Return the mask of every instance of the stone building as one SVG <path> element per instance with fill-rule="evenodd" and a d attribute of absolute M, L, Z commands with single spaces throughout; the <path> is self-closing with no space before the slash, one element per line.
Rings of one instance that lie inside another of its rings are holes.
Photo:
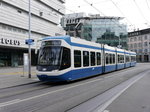
<path fill-rule="evenodd" d="M 146 29 L 140 30 L 137 31 L 131 32 L 128 33 L 128 42 L 129 50 L 134 51 L 137 53 L 137 61 L 140 62 L 150 62 L 150 28 Z"/>

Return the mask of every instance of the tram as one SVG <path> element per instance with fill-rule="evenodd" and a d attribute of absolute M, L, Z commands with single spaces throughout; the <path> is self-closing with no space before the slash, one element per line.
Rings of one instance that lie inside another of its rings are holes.
<path fill-rule="evenodd" d="M 101 74 L 110 72 L 122 69 L 129 67 L 132 67 L 136 65 L 136 53 L 122 49 L 117 48 L 102 44 L 92 42 L 81 39 L 68 36 L 58 36 L 56 37 L 47 37 L 42 40 L 41 46 L 39 50 L 38 62 L 37 69 L 37 77 L 42 81 L 56 82 L 65 81 L 72 81 Z"/>

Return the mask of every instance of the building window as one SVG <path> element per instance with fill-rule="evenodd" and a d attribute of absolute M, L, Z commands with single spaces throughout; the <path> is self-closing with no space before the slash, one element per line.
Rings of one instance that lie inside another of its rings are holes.
<path fill-rule="evenodd" d="M 141 41 L 142 41 L 142 37 L 139 37 L 138 40 Z"/>
<path fill-rule="evenodd" d="M 81 51 L 77 50 L 74 50 L 74 67 L 81 67 Z"/>
<path fill-rule="evenodd" d="M 43 12 L 39 12 L 39 15 L 42 16 L 43 16 Z"/>
<path fill-rule="evenodd" d="M 2 25 L 2 28 L 5 29 L 6 29 L 6 25 Z"/>
<path fill-rule="evenodd" d="M 141 49 L 139 49 L 139 53 L 142 53 L 143 50 Z"/>
<path fill-rule="evenodd" d="M 13 28 L 13 31 L 16 32 L 18 30 L 15 28 Z"/>
<path fill-rule="evenodd" d="M 148 46 L 148 43 L 146 42 L 144 42 L 144 46 Z"/>
<path fill-rule="evenodd" d="M 142 47 L 142 43 L 138 43 L 138 47 L 142 48 L 140 47 Z"/>
<path fill-rule="evenodd" d="M 2 6 L 2 2 L 0 2 L 0 6 Z"/>
<path fill-rule="evenodd" d="M 134 37 L 134 41 L 137 41 L 137 39 L 138 38 Z"/>
<path fill-rule="evenodd" d="M 21 10 L 17 10 L 17 12 L 21 14 L 23 12 Z"/>
<path fill-rule="evenodd" d="M 7 27 L 9 31 L 13 30 L 11 29 L 13 28 L 9 26 Z"/>
<path fill-rule="evenodd" d="M 134 47 L 135 48 L 137 48 L 137 44 L 135 42 Z"/>
<path fill-rule="evenodd" d="M 147 35 L 145 35 L 144 39 L 147 40 Z"/>
<path fill-rule="evenodd" d="M 148 52 L 148 49 L 144 49 L 144 52 Z"/>
<path fill-rule="evenodd" d="M 133 48 L 133 44 L 131 44 L 130 46 L 131 50 Z"/>

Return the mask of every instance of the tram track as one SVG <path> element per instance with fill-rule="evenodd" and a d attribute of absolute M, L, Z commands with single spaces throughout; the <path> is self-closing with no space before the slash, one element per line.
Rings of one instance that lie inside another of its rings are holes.
<path fill-rule="evenodd" d="M 43 82 L 37 81 L 39 82 L 35 82 L 24 84 L 18 85 L 10 87 L 2 88 L 0 90 L 0 99 L 1 99 L 14 96 L 24 94 L 30 92 L 36 91 L 48 88 L 53 87 L 53 85 L 49 85 Z"/>
<path fill-rule="evenodd" d="M 0 105 L 3 112 L 17 112 L 15 111 L 22 112 L 27 112 L 31 111 L 42 112 L 56 112 L 69 111 L 69 110 L 74 108 L 81 104 L 90 100 L 91 99 L 96 97 L 96 96 L 101 94 L 121 83 L 127 80 L 148 69 L 149 69 L 149 66 L 142 66 L 145 68 L 142 68 L 139 66 L 131 68 L 130 68 L 123 70 L 118 71 L 109 73 L 102 75 L 89 78 L 82 80 L 75 81 L 70 83 L 58 84 L 54 84 L 38 82 L 33 84 L 19 86 L 7 89 L 4 89 L 0 91 Z M 12 93 L 7 93 L 11 91 Z"/>

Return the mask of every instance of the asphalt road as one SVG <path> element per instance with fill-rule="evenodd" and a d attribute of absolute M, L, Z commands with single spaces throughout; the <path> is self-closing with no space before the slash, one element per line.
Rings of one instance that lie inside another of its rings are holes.
<path fill-rule="evenodd" d="M 138 81 L 130 87 L 119 96 L 105 108 L 105 111 L 110 112 L 150 112 L 150 71 L 146 73 L 145 76 L 144 76 Z"/>
<path fill-rule="evenodd" d="M 87 101 L 105 92 L 118 85 L 136 75 L 145 71 L 149 69 L 150 64 L 139 64 L 135 67 L 113 72 L 98 76 L 66 84 L 49 84 L 38 82 L 33 84 L 25 85 L 9 88 L 4 89 L 0 89 L 0 112 L 61 112 L 70 111 L 70 110 Z"/>

